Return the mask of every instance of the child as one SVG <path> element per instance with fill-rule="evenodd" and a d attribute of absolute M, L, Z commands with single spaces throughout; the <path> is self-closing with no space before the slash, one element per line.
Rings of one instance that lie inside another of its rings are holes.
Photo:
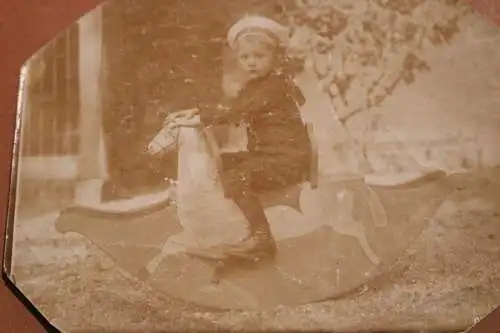
<path fill-rule="evenodd" d="M 246 151 L 221 154 L 222 164 L 221 181 L 226 195 L 234 200 L 249 222 L 251 239 L 229 248 L 229 254 L 259 259 L 273 256 L 277 249 L 263 208 L 258 198 L 258 193 L 280 189 L 300 182 L 308 164 L 310 152 L 310 143 L 302 121 L 298 105 L 304 102 L 304 98 L 292 81 L 279 72 L 281 45 L 286 29 L 276 22 L 262 17 L 246 17 L 235 24 L 228 33 L 229 44 L 236 54 L 239 65 L 247 74 L 248 80 L 232 102 L 230 107 L 224 111 L 215 109 L 200 107 L 200 119 L 203 126 L 209 126 L 227 124 L 244 124 L 247 129 L 248 142 Z"/>

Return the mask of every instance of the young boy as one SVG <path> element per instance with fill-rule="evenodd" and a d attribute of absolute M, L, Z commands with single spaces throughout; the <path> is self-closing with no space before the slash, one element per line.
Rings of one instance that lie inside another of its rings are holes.
<path fill-rule="evenodd" d="M 279 73 L 282 36 L 285 32 L 285 28 L 273 21 L 262 17 L 246 17 L 235 24 L 229 32 L 228 39 L 230 46 L 236 53 L 239 66 L 247 73 L 248 81 L 233 100 L 230 107 L 224 111 L 203 107 L 199 108 L 201 122 L 203 126 L 210 126 L 226 124 L 244 124 L 247 129 L 248 142 L 246 151 L 221 154 L 222 164 L 221 180 L 226 195 L 234 200 L 249 222 L 251 239 L 228 249 L 230 254 L 259 259 L 273 256 L 277 249 L 263 208 L 258 198 L 258 193 L 280 189 L 300 182 L 308 164 L 310 152 L 310 143 L 302 121 L 298 105 L 304 102 L 304 98 L 290 79 Z"/>

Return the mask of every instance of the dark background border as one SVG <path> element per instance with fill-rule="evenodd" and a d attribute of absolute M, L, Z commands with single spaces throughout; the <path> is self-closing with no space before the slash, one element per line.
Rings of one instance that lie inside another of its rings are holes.
<path fill-rule="evenodd" d="M 0 258 L 3 258 L 4 241 L 3 234 L 7 204 L 12 146 L 19 70 L 26 59 L 63 29 L 100 3 L 100 0 L 24 0 L 20 1 L 10 0 L 0 0 L 0 160 Z M 33 333 L 45 331 L 37 320 L 6 286 L 2 281 L 0 285 L 0 333 L 6 332 L 19 333 L 28 332 Z M 467 0 L 494 21 L 500 25 L 500 0 Z M 500 332 L 500 307 L 469 332 L 474 333 L 491 333 Z"/>

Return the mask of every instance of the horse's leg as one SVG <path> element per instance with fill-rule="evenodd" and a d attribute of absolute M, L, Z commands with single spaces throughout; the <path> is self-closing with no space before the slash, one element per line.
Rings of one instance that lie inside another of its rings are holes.
<path fill-rule="evenodd" d="M 380 263 L 380 259 L 372 248 L 368 241 L 364 227 L 362 222 L 356 220 L 353 215 L 354 209 L 355 189 L 347 189 L 340 183 L 335 183 L 329 184 L 327 180 L 320 183 L 318 188 L 313 191 L 315 199 L 314 201 L 316 213 L 322 224 L 330 227 L 336 232 L 343 235 L 354 237 L 369 260 L 376 265 Z M 309 210 L 314 209 L 311 206 Z"/>
<path fill-rule="evenodd" d="M 197 129 L 191 128 L 181 128 L 179 135 L 178 166 L 178 183 L 177 194 L 181 197 L 177 205 L 179 209 L 179 204 L 183 204 L 182 199 L 185 193 L 191 191 L 199 185 L 200 179 L 206 182 L 208 175 L 204 178 L 199 173 L 203 167 L 203 161 L 193 161 L 195 157 L 204 151 L 200 145 Z M 146 270 L 151 274 L 155 272 L 163 259 L 169 255 L 181 252 L 191 245 L 196 242 L 196 238 L 188 225 L 183 224 L 182 217 L 180 219 L 183 230 L 180 234 L 173 235 L 168 238 L 164 244 L 161 250 L 146 266 Z M 210 166 L 206 166 L 206 170 L 210 168 Z"/>
<path fill-rule="evenodd" d="M 186 249 L 186 245 L 181 242 L 175 240 L 174 236 L 178 235 L 173 235 L 168 238 L 158 255 L 157 255 L 150 260 L 146 266 L 147 273 L 150 275 L 154 273 L 157 269 L 165 257 L 169 255 L 179 253 Z"/>
<path fill-rule="evenodd" d="M 363 224 L 355 219 L 352 215 L 354 211 L 354 194 L 350 191 L 342 191 L 339 195 L 339 199 L 341 206 L 346 210 L 341 213 L 347 219 L 347 223 L 354 226 L 353 231 L 355 230 L 355 232 L 350 234 L 356 238 L 363 251 L 368 258 L 372 263 L 376 265 L 380 263 L 380 260 L 371 247 L 366 236 Z M 367 206 L 370 203 L 366 202 Z"/>

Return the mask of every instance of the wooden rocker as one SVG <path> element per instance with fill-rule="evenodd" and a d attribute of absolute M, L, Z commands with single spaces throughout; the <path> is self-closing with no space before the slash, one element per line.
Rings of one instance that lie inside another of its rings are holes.
<path fill-rule="evenodd" d="M 443 179 L 405 188 L 369 186 L 361 179 L 332 180 L 325 190 L 348 187 L 354 193 L 356 208 L 370 244 L 381 261 L 375 264 L 366 254 L 357 237 L 339 232 L 328 224 L 298 237 L 291 237 L 279 241 L 277 255 L 272 260 L 256 262 L 238 260 L 222 254 L 222 246 L 190 253 L 183 250 L 162 257 L 160 266 L 147 276 L 148 285 L 171 296 L 201 305 L 224 309 L 265 309 L 283 305 L 295 306 L 342 295 L 368 281 L 381 272 L 399 257 L 413 240 L 421 233 L 443 201 L 459 184 L 463 184 L 464 175 L 453 175 Z M 169 238 L 182 232 L 185 227 L 175 205 L 170 204 L 170 199 L 162 199 L 153 204 L 124 204 L 125 210 L 119 214 L 108 209 L 73 206 L 62 210 L 56 222 L 56 228 L 60 233 L 75 232 L 84 236 L 95 244 L 121 268 L 136 277 L 158 255 Z M 384 227 L 379 227 L 374 209 L 379 205 L 386 214 Z M 260 198 L 268 207 L 280 203 L 271 201 L 265 192 Z M 323 190 L 320 184 L 315 184 L 316 175 L 311 171 L 308 178 L 311 186 L 319 185 L 317 191 Z M 208 142 L 217 143 L 213 135 L 206 131 Z M 286 199 L 284 190 L 274 198 Z M 336 202 L 336 192 L 332 190 L 332 203 Z M 216 143 L 209 147 L 219 149 Z M 315 165 L 315 159 L 311 159 L 311 165 Z M 304 203 L 304 212 L 309 211 Z M 215 163 L 210 155 L 210 162 Z"/>

